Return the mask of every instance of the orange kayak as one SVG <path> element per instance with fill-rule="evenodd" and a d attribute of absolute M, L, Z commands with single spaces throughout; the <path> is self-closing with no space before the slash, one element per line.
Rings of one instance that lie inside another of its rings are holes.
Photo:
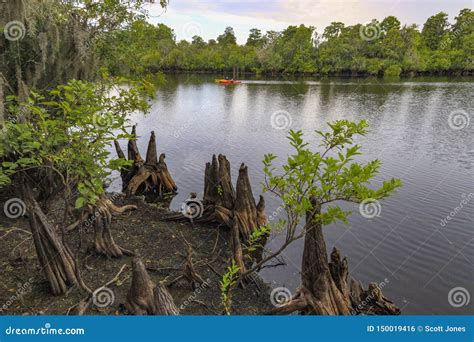
<path fill-rule="evenodd" d="M 215 82 L 221 84 L 240 84 L 241 82 L 242 81 L 234 80 L 218 79 L 216 79 Z"/>

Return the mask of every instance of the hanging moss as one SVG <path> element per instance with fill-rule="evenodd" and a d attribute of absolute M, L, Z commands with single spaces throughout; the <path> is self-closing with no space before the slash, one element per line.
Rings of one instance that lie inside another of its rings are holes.
<path fill-rule="evenodd" d="M 9 40 L 2 34 L 0 38 L 0 48 L 4 51 L 1 58 L 0 71 L 8 82 L 9 92 L 24 98 L 28 95 L 30 89 L 44 90 L 65 83 L 71 79 L 93 80 L 97 67 L 97 59 L 93 48 L 95 39 L 105 31 L 113 29 L 115 25 L 121 25 L 135 15 L 129 4 L 114 4 L 115 7 L 107 7 L 112 5 L 99 2 L 87 5 L 83 1 L 23 0 L 8 0 L 8 4 L 0 1 L 0 26 L 2 30 L 9 23 L 16 22 L 21 39 Z M 97 18 L 107 18 L 107 14 L 112 20 L 105 20 L 105 25 L 97 26 Z"/>

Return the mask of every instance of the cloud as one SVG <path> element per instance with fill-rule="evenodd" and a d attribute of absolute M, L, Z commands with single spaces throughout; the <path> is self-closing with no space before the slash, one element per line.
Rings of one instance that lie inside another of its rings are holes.
<path fill-rule="evenodd" d="M 217 38 L 218 35 L 222 34 L 227 26 L 233 27 L 239 43 L 245 44 L 250 28 L 259 28 L 264 32 L 268 30 L 275 30 L 280 31 L 292 24 L 283 20 L 276 20 L 270 17 L 258 17 L 257 13 L 247 13 L 250 7 L 242 8 L 238 11 L 231 12 L 228 7 L 223 8 L 222 5 L 205 7 L 202 3 L 187 7 L 183 5 L 189 1 L 182 1 L 174 7 L 170 6 L 165 12 L 156 7 L 150 8 L 150 22 L 155 23 L 163 23 L 173 28 L 178 40 L 183 39 L 191 40 L 187 32 L 191 26 L 206 40 Z M 254 2 L 254 0 L 245 0 L 248 2 Z"/>
<path fill-rule="evenodd" d="M 265 30 L 281 30 L 290 25 L 296 25 L 303 24 L 315 26 L 320 34 L 332 21 L 339 21 L 349 25 L 360 23 L 367 23 L 375 18 L 381 20 L 387 16 L 394 15 L 398 17 L 403 24 L 417 24 L 421 26 L 428 17 L 442 11 L 447 13 L 452 21 L 462 8 L 472 8 L 472 0 L 238 0 L 198 0 L 171 0 L 169 7 L 161 16 L 152 18 L 152 22 L 162 22 L 174 28 L 178 39 L 185 38 L 181 31 L 191 22 L 198 23 L 201 28 L 203 38 L 207 40 L 216 37 L 223 32 L 226 26 L 232 26 L 236 33 L 239 43 L 244 43 L 250 28 L 256 27 Z M 163 12 L 158 6 L 153 6 L 151 13 L 157 15 Z"/>
<path fill-rule="evenodd" d="M 422 25 L 428 17 L 442 11 L 447 12 L 452 20 L 462 8 L 471 8 L 473 2 L 469 0 L 351 0 L 280 0 L 277 6 L 272 7 L 272 17 L 277 20 L 288 21 L 296 24 L 301 23 L 318 27 L 317 28 L 320 32 L 333 21 L 339 21 L 349 25 L 353 25 L 359 23 L 366 23 L 375 18 L 381 20 L 387 16 L 392 15 L 397 16 L 403 24 L 414 24 Z M 262 12 L 257 15 L 264 17 L 269 14 Z"/>

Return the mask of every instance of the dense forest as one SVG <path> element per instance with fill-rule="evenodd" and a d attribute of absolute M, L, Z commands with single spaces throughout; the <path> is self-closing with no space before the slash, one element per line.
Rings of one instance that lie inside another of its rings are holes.
<path fill-rule="evenodd" d="M 109 57 L 105 66 L 114 73 L 135 76 L 163 71 L 229 72 L 236 67 L 245 72 L 273 74 L 370 75 L 394 76 L 420 74 L 471 74 L 474 67 L 472 56 L 474 55 L 474 12 L 467 8 L 460 11 L 453 24 L 448 22 L 448 14 L 441 12 L 428 18 L 420 31 L 417 25 L 402 25 L 396 17 L 390 15 L 380 22 L 375 20 L 365 25 L 360 24 L 348 26 L 341 22 L 333 22 L 320 33 L 312 26 L 290 26 L 281 32 L 271 31 L 264 33 L 257 28 L 251 29 L 245 45 L 238 45 L 233 27 L 227 27 L 221 35 L 206 42 L 199 36 L 193 36 L 191 42 L 185 40 L 177 41 L 174 30 L 163 24 L 153 25 L 144 20 L 137 21 L 126 29 L 114 31 L 102 39 L 102 54 Z"/>
<path fill-rule="evenodd" d="M 413 73 L 472 73 L 474 44 L 473 11 L 464 8 L 450 25 L 444 12 L 429 18 L 420 32 L 416 26 L 401 26 L 399 19 L 391 16 L 364 26 L 333 23 L 320 34 L 312 26 L 290 26 L 282 32 L 265 32 L 253 28 L 245 45 L 238 45 L 232 27 L 208 43 L 196 35 L 191 41 L 177 41 L 173 30 L 163 24 L 151 25 L 144 6 L 149 0 L 61 1 L 14 0 L 0 3 L 0 141 L 0 197 L 5 215 L 0 216 L 0 277 L 5 286 L 0 287 L 0 313 L 31 315 L 55 314 L 164 315 L 193 314 L 288 314 L 296 312 L 306 315 L 399 315 L 402 309 L 382 294 L 381 283 L 372 282 L 365 287 L 350 275 L 348 260 L 334 245 L 330 254 L 323 230 L 334 222 L 347 223 L 351 214 L 340 203 L 358 203 L 361 215 L 369 218 L 373 207 L 396 192 L 402 185 L 400 178 L 377 179 L 382 163 L 377 159 L 361 162 L 353 159 L 363 153 L 356 139 L 369 134 L 367 121 L 336 120 L 313 132 L 319 144 L 310 144 L 302 131 L 289 130 L 287 138 L 291 152 L 281 162 L 277 155 L 266 153 L 262 161 L 263 183 L 257 202 L 245 161 L 241 161 L 237 176 L 231 177 L 231 163 L 218 149 L 201 162 L 204 185 L 202 193 L 191 192 L 178 213 L 166 210 L 179 187 L 167 165 L 154 131 L 150 132 L 147 149 L 142 158 L 132 114 L 150 112 L 150 98 L 157 93 L 154 82 L 166 71 L 229 72 L 235 68 L 248 72 L 276 74 L 366 74 L 392 76 Z M 273 298 L 275 291 L 260 285 L 258 273 L 264 266 L 275 267 L 285 249 L 298 240 L 302 241 L 300 287 L 282 298 Z M 265 196 L 278 199 L 286 218 L 272 223 L 265 212 Z M 108 192 L 115 173 L 121 177 L 122 192 Z M 273 251 L 266 247 L 267 241 L 280 233 L 284 240 Z M 189 304 L 203 288 L 209 287 L 204 301 Z M 185 159 L 188 151 L 167 154 L 167 158 Z M 245 149 L 252 149 L 251 139 L 240 145 Z M 166 122 L 166 117 L 157 114 L 156 121 Z M 32 288 L 25 298 L 22 288 Z M 166 9 L 168 0 L 161 0 L 160 5 Z M 126 154 L 119 143 L 127 145 Z"/>

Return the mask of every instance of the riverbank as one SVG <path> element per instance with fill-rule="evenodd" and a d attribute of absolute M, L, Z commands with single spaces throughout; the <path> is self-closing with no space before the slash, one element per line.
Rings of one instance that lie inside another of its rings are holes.
<path fill-rule="evenodd" d="M 185 261 L 186 249 L 186 241 L 190 243 L 194 251 L 193 259 L 196 272 L 206 282 L 193 290 L 190 284 L 185 280 L 179 280 L 168 288 L 182 315 L 217 315 L 222 314 L 219 285 L 221 275 L 225 272 L 230 255 L 229 240 L 229 233 L 226 229 L 200 225 L 193 227 L 187 222 L 181 223 L 164 221 L 164 217 L 168 210 L 146 203 L 140 198 L 125 198 L 120 195 L 114 194 L 114 202 L 119 205 L 134 204 L 138 209 L 113 218 L 112 225 L 112 233 L 117 244 L 132 251 L 142 259 L 152 280 L 156 283 L 163 281 L 170 283 L 181 275 Z M 65 296 L 54 296 L 50 294 L 49 286 L 40 268 L 30 234 L 26 217 L 13 220 L 0 216 L 0 278 L 2 282 L 0 288 L 0 315 L 61 315 L 74 312 L 74 308 L 86 295 L 73 287 Z M 126 256 L 112 259 L 97 255 L 92 251 L 93 241 L 93 230 L 86 227 L 80 240 L 78 229 L 66 234 L 66 242 L 74 253 L 79 253 L 80 267 L 85 283 L 92 289 L 96 289 L 116 278 L 114 282 L 108 285 L 113 294 L 113 302 L 104 307 L 92 306 L 84 314 L 91 315 L 118 315 L 125 314 L 124 305 L 131 282 L 131 257 Z M 236 289 L 233 301 L 233 314 L 251 315 L 264 313 L 271 307 L 268 286 L 258 276 L 254 285 Z"/>
<path fill-rule="evenodd" d="M 316 78 L 367 78 L 372 77 L 381 78 L 407 78 L 430 77 L 470 77 L 474 76 L 474 70 L 442 70 L 435 72 L 426 72 L 420 71 L 406 72 L 402 72 L 398 75 L 387 75 L 382 72 L 377 74 L 373 74 L 365 72 L 353 71 L 347 71 L 335 73 L 321 73 L 317 72 L 303 73 L 299 72 L 295 73 L 291 73 L 283 71 L 268 72 L 246 71 L 240 71 L 234 77 L 233 70 L 193 70 L 170 69 L 162 71 L 164 74 L 175 75 L 183 74 L 210 75 L 222 75 L 239 79 L 241 79 L 243 76 L 269 78 L 267 77 L 293 77 Z"/>

